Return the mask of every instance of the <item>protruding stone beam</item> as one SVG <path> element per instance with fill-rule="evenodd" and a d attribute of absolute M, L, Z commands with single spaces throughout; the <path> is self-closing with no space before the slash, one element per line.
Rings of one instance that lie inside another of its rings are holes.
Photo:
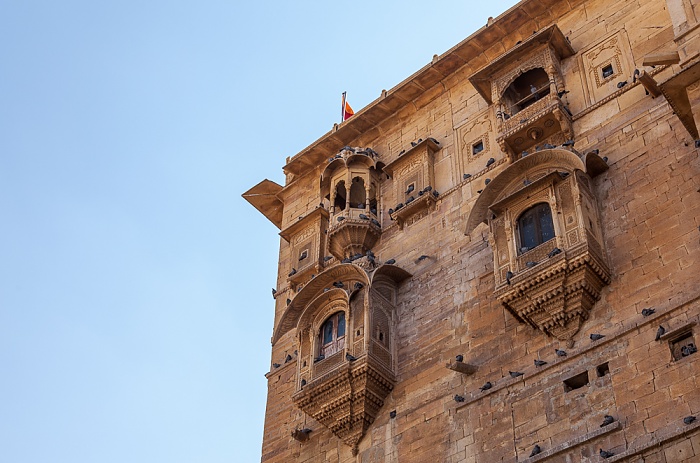
<path fill-rule="evenodd" d="M 647 55 L 645 56 L 642 63 L 643 66 L 652 66 L 667 65 L 678 64 L 680 60 L 679 52 L 675 51 L 673 52 L 658 53 Z"/>
<path fill-rule="evenodd" d="M 455 360 L 446 364 L 446 368 L 465 375 L 469 375 L 473 374 L 477 371 L 477 367 L 473 365 L 463 362 Z"/>

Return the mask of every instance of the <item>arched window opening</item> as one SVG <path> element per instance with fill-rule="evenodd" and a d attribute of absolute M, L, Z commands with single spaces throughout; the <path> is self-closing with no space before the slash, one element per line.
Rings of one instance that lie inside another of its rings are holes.
<path fill-rule="evenodd" d="M 342 211 L 345 209 L 346 203 L 347 194 L 344 181 L 340 181 L 336 186 L 335 195 L 334 206 L 336 211 Z"/>
<path fill-rule="evenodd" d="M 350 191 L 350 207 L 365 209 L 366 195 L 364 179 L 360 177 L 356 177 L 352 179 Z"/>
<path fill-rule="evenodd" d="M 555 237 L 553 221 L 550 206 L 546 203 L 540 203 L 528 209 L 520 215 L 517 222 L 518 226 L 520 241 L 520 253 L 526 252 L 554 238 Z"/>
<path fill-rule="evenodd" d="M 324 358 L 340 351 L 345 347 L 345 331 L 346 324 L 344 312 L 340 311 L 329 317 L 321 326 L 319 337 L 319 358 Z"/>
<path fill-rule="evenodd" d="M 524 73 L 512 82 L 504 94 L 503 100 L 511 116 L 526 108 L 550 93 L 549 76 L 542 68 L 535 68 Z"/>

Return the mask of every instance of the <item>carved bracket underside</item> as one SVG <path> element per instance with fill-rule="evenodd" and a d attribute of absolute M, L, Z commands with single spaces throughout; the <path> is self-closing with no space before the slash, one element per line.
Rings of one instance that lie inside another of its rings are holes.
<path fill-rule="evenodd" d="M 531 274 L 519 279 L 511 285 L 505 285 L 497 290 L 497 299 L 518 319 L 560 340 L 570 340 L 578 331 L 582 323 L 587 319 L 594 304 L 599 299 L 602 288 L 610 282 L 609 271 L 603 260 L 590 251 L 586 245 L 576 250 L 568 251 L 554 262 L 549 263 L 542 270 L 537 267 L 530 270 Z"/>
<path fill-rule="evenodd" d="M 379 366 L 374 364 L 372 359 L 365 356 L 310 383 L 292 397 L 296 406 L 329 429 L 337 437 L 352 448 L 353 455 L 357 454 L 357 446 L 369 427 L 374 421 L 385 399 L 394 387 L 394 380 Z"/>
<path fill-rule="evenodd" d="M 426 216 L 433 209 L 436 199 L 431 191 L 420 196 L 407 205 L 391 214 L 392 219 L 398 223 L 400 229 L 403 229 L 405 225 L 409 225 Z"/>
<path fill-rule="evenodd" d="M 328 233 L 329 247 L 329 252 L 339 260 L 359 254 L 365 254 L 377 241 L 381 234 L 381 229 L 367 220 L 360 220 L 348 219 L 330 229 Z"/>

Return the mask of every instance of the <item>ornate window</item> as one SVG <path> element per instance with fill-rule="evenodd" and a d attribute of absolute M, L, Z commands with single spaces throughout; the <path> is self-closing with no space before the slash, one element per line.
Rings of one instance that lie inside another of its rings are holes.
<path fill-rule="evenodd" d="M 482 192 L 473 207 L 468 221 L 467 234 L 483 221 L 489 223 L 489 242 L 493 251 L 495 286 L 495 296 L 517 319 L 561 340 L 571 339 L 589 315 L 603 288 L 610 280 L 595 197 L 591 179 L 607 169 L 607 164 L 594 153 L 583 156 L 564 149 L 544 149 L 515 162 L 493 179 Z"/>
<path fill-rule="evenodd" d="M 289 252 L 290 258 L 286 269 L 289 287 L 293 289 L 292 295 L 299 286 L 307 283 L 313 275 L 318 273 L 322 265 L 322 260 L 324 255 L 323 250 L 325 246 L 325 236 L 322 231 L 328 227 L 328 211 L 322 207 L 318 207 L 305 216 L 297 220 L 280 232 L 280 236 L 289 244 Z M 284 304 L 284 297 L 277 300 Z"/>
<path fill-rule="evenodd" d="M 540 203 L 528 209 L 520 215 L 517 221 L 519 233 L 520 244 L 519 248 L 521 253 L 526 252 L 554 238 L 555 237 L 554 226 L 552 219 L 551 207 L 546 203 Z"/>
<path fill-rule="evenodd" d="M 326 320 L 322 325 L 319 334 L 319 357 L 326 357 L 342 350 L 345 346 L 345 327 L 346 329 L 345 313 L 341 311 L 335 313 Z"/>
<path fill-rule="evenodd" d="M 339 263 L 326 268 L 301 289 L 287 307 L 276 327 L 272 341 L 276 343 L 291 330 L 296 331 L 294 349 L 298 351 L 296 388 L 292 398 L 298 408 L 322 424 L 357 453 L 357 445 L 374 420 L 395 383 L 396 349 L 394 322 L 396 309 L 395 302 L 399 284 L 411 275 L 395 265 L 384 264 L 367 270 L 354 263 Z"/>
<path fill-rule="evenodd" d="M 393 178 L 394 182 L 396 203 L 388 208 L 391 219 L 396 221 L 400 228 L 413 223 L 428 215 L 437 200 L 439 193 L 435 188 L 434 161 L 435 153 L 442 148 L 435 138 L 430 137 L 420 141 L 400 155 L 393 161 L 384 167 L 384 171 Z"/>

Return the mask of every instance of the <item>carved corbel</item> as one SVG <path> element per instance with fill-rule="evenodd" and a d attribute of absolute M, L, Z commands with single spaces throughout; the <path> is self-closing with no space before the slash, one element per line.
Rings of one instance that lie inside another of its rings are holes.
<path fill-rule="evenodd" d="M 573 127 L 570 120 L 567 116 L 563 114 L 559 107 L 553 109 L 553 114 L 559 123 L 562 130 L 567 136 L 567 138 L 572 139 L 574 136 Z"/>
<path fill-rule="evenodd" d="M 496 244 L 495 238 L 493 233 L 489 231 L 489 232 L 487 235 L 487 240 L 489 245 L 493 250 L 495 247 L 495 242 Z"/>

